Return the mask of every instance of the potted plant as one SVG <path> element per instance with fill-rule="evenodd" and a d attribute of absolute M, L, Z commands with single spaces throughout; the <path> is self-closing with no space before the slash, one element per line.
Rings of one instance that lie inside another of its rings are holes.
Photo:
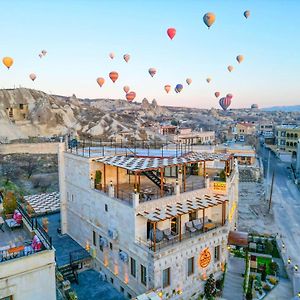
<path fill-rule="evenodd" d="M 49 223 L 48 218 L 42 218 L 42 226 L 46 233 L 47 231 L 48 233 L 48 225 Z"/>
<path fill-rule="evenodd" d="M 100 170 L 96 170 L 95 175 L 95 188 L 99 190 L 102 190 L 102 172 Z"/>
<path fill-rule="evenodd" d="M 28 214 L 30 218 L 34 216 L 34 211 L 33 207 L 29 204 L 27 204 L 26 208 L 27 214 Z"/>
<path fill-rule="evenodd" d="M 6 219 L 8 219 L 12 218 L 13 214 L 17 207 L 17 200 L 13 192 L 9 191 L 7 191 L 4 196 L 3 203 L 3 213 Z"/>

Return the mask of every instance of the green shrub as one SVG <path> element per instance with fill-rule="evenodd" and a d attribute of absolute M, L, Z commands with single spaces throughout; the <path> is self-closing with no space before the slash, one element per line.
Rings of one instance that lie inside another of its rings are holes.
<path fill-rule="evenodd" d="M 5 215 L 9 214 L 13 214 L 15 210 L 17 207 L 17 200 L 13 192 L 9 191 L 4 195 L 3 204 L 3 212 Z"/>

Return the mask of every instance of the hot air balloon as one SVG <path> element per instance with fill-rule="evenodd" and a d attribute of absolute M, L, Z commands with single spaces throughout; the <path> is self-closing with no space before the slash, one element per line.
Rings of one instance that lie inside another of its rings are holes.
<path fill-rule="evenodd" d="M 214 14 L 210 12 L 208 13 L 207 13 L 203 16 L 203 20 L 207 27 L 210 28 L 215 21 L 215 17 L 216 18 Z"/>
<path fill-rule="evenodd" d="M 181 84 L 177 84 L 175 88 L 176 93 L 180 93 L 182 91 L 183 87 L 183 85 Z"/>
<path fill-rule="evenodd" d="M 113 82 L 114 84 L 115 82 L 118 78 L 118 73 L 114 71 L 113 71 L 109 73 L 109 76 L 110 78 Z"/>
<path fill-rule="evenodd" d="M 41 52 L 44 57 L 47 53 L 47 51 L 46 50 L 42 50 Z"/>
<path fill-rule="evenodd" d="M 123 89 L 126 94 L 129 92 L 130 88 L 129 86 L 124 86 Z"/>
<path fill-rule="evenodd" d="M 171 88 L 171 86 L 169 85 L 165 85 L 164 88 L 167 93 L 169 93 L 169 92 Z"/>
<path fill-rule="evenodd" d="M 132 91 L 126 94 L 126 99 L 129 101 L 127 102 L 132 102 L 136 96 L 136 93 Z"/>
<path fill-rule="evenodd" d="M 239 62 L 237 63 L 241 63 L 244 59 L 244 56 L 242 55 L 238 55 L 236 58 L 236 60 Z"/>
<path fill-rule="evenodd" d="M 36 78 L 36 75 L 33 73 L 32 72 L 29 76 L 29 77 L 33 82 Z"/>
<path fill-rule="evenodd" d="M 167 33 L 170 39 L 172 40 L 176 34 L 176 29 L 174 28 L 168 28 Z"/>
<path fill-rule="evenodd" d="M 221 106 L 224 111 L 226 111 L 230 105 L 231 103 L 231 99 L 229 99 L 226 97 L 222 97 L 219 101 L 219 105 Z"/>
<path fill-rule="evenodd" d="M 156 73 L 156 69 L 154 68 L 150 68 L 148 71 L 151 76 L 153 77 Z"/>
<path fill-rule="evenodd" d="M 215 92 L 215 96 L 217 99 L 220 95 L 220 92 Z"/>
<path fill-rule="evenodd" d="M 189 86 L 192 82 L 192 79 L 191 78 L 187 78 L 186 81 Z"/>
<path fill-rule="evenodd" d="M 227 68 L 229 72 L 232 72 L 233 68 L 233 66 L 229 65 Z"/>
<path fill-rule="evenodd" d="M 109 52 L 109 57 L 112 59 L 114 59 L 115 55 L 112 51 L 110 54 Z"/>
<path fill-rule="evenodd" d="M 125 54 L 123 57 L 126 63 L 127 62 L 128 62 L 130 58 L 130 55 L 129 54 Z"/>
<path fill-rule="evenodd" d="M 13 60 L 11 57 L 4 57 L 2 61 L 5 66 L 9 69 L 13 64 L 14 61 Z"/>
<path fill-rule="evenodd" d="M 208 84 L 209 83 L 211 82 L 211 78 L 207 78 L 206 80 Z"/>
<path fill-rule="evenodd" d="M 100 87 L 102 87 L 105 81 L 105 79 L 101 77 L 98 77 L 100 78 L 96 78 L 98 79 L 96 80 Z"/>
<path fill-rule="evenodd" d="M 244 17 L 247 19 L 250 15 L 250 11 L 248 10 L 247 9 L 244 13 Z"/>
<path fill-rule="evenodd" d="M 229 93 L 229 94 L 226 95 L 226 98 L 230 100 L 233 98 L 233 95 Z"/>
<path fill-rule="evenodd" d="M 41 53 L 38 55 L 41 59 L 43 55 Z"/>

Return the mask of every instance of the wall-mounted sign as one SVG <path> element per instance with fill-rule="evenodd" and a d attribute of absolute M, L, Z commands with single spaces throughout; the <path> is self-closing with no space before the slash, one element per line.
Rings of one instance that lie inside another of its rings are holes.
<path fill-rule="evenodd" d="M 201 253 L 198 260 L 198 265 L 202 268 L 206 268 L 209 264 L 211 260 L 211 254 L 209 250 L 209 248 L 205 248 Z"/>
<path fill-rule="evenodd" d="M 221 191 L 226 192 L 226 182 L 217 181 L 213 181 L 213 190 L 217 191 Z"/>
<path fill-rule="evenodd" d="M 237 205 L 236 201 L 234 201 L 230 210 L 229 215 L 229 221 L 231 222 L 234 216 L 234 215 Z"/>

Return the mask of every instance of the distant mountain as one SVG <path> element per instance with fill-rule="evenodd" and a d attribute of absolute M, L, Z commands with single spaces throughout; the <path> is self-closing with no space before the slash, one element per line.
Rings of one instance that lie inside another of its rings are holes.
<path fill-rule="evenodd" d="M 300 111 L 300 105 L 295 105 L 293 106 L 275 106 L 271 107 L 263 108 L 260 110 L 267 111 L 276 111 L 291 112 L 295 112 Z"/>

